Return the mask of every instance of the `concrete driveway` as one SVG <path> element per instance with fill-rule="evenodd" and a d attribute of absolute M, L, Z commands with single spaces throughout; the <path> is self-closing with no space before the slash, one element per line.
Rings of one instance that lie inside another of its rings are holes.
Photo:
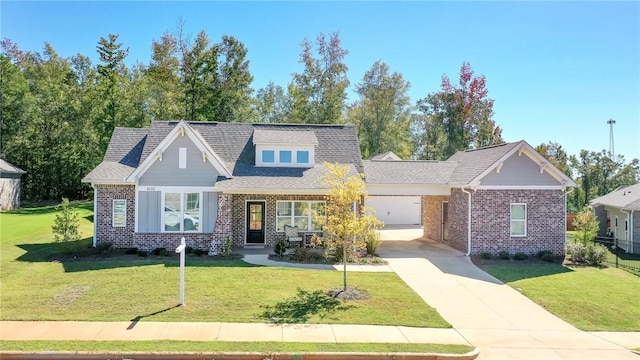
<path fill-rule="evenodd" d="M 621 359 L 640 360 L 638 356 L 623 347 L 593 333 L 581 331 L 553 315 L 518 292 L 479 269 L 461 252 L 440 243 L 424 240 L 402 241 L 384 241 L 377 253 L 388 261 L 391 268 L 430 305 L 434 307 L 464 337 L 472 344 L 480 348 L 480 359 Z"/>

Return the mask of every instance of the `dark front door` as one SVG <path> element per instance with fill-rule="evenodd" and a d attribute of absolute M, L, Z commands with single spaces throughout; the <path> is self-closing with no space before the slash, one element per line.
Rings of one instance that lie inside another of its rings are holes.
<path fill-rule="evenodd" d="M 447 241 L 449 240 L 448 231 L 448 202 L 443 202 L 442 205 L 442 229 L 442 241 Z"/>
<path fill-rule="evenodd" d="M 246 209 L 247 218 L 246 241 L 247 244 L 265 244 L 265 232 L 264 228 L 265 220 L 264 212 L 265 204 L 264 202 L 247 202 Z"/>

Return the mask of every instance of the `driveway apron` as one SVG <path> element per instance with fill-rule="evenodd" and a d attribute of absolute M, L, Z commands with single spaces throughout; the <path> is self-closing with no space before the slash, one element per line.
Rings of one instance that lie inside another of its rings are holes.
<path fill-rule="evenodd" d="M 424 240 L 407 241 L 384 241 L 377 253 L 386 259 L 393 270 L 417 293 L 432 306 L 463 336 L 472 344 L 480 348 L 480 359 L 621 359 L 640 360 L 638 356 L 623 347 L 591 333 L 583 332 L 553 315 L 518 292 L 478 268 L 461 252 L 441 243 Z"/>

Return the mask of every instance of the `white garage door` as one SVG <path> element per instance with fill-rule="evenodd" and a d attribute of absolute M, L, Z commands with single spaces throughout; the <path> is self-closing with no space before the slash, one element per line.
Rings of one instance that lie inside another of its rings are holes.
<path fill-rule="evenodd" d="M 366 205 L 376 211 L 376 217 L 381 220 L 387 225 L 396 225 L 421 224 L 421 200 L 420 196 L 370 196 L 367 200 Z"/>

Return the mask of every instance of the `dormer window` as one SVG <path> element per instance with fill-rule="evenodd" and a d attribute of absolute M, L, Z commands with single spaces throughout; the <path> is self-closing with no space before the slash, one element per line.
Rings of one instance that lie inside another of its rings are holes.
<path fill-rule="evenodd" d="M 315 147 L 319 144 L 314 132 L 307 130 L 270 130 L 255 128 L 253 136 L 253 143 L 255 146 L 255 165 L 261 167 L 290 167 L 309 168 L 314 166 L 314 161 Z"/>

